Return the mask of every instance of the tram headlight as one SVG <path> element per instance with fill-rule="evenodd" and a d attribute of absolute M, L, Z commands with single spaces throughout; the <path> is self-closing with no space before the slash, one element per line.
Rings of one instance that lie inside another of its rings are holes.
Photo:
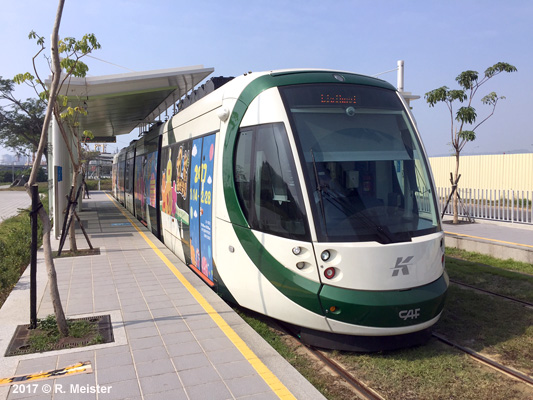
<path fill-rule="evenodd" d="M 321 254 L 321 257 L 322 261 L 328 261 L 331 255 L 329 251 L 328 250 L 324 250 Z"/>
<path fill-rule="evenodd" d="M 297 246 L 293 248 L 292 251 L 294 255 L 300 255 L 302 251 L 302 248 L 299 246 Z"/>

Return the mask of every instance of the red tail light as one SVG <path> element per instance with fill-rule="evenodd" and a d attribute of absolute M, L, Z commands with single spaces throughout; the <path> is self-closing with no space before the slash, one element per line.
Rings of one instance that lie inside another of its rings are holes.
<path fill-rule="evenodd" d="M 324 272 L 324 274 L 327 279 L 333 279 L 336 273 L 335 268 L 331 267 L 328 267 Z"/>

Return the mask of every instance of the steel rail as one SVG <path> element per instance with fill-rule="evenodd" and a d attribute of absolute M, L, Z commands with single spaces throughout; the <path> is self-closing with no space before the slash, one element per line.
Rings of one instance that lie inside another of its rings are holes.
<path fill-rule="evenodd" d="M 336 374 L 340 376 L 361 395 L 364 399 L 373 400 L 383 400 L 383 398 L 365 384 L 353 376 L 348 371 L 335 361 L 330 358 L 321 351 L 315 348 L 310 346 L 305 347 L 322 362 L 332 369 Z"/>
<path fill-rule="evenodd" d="M 330 368 L 332 372 L 338 376 L 346 382 L 360 398 L 368 400 L 386 400 L 367 385 L 353 376 L 353 375 L 338 363 L 329 357 L 322 351 L 312 346 L 307 345 L 302 342 L 298 336 L 294 334 L 290 328 L 285 324 L 279 321 L 275 321 L 274 324 L 278 329 L 300 345 L 306 351 L 315 357 L 326 366 Z"/>
<path fill-rule="evenodd" d="M 450 279 L 450 283 L 451 282 L 457 285 L 467 287 L 474 290 L 478 291 L 495 296 L 496 297 L 500 297 L 520 304 L 528 307 L 532 307 L 533 309 L 533 303 L 532 303 L 522 300 L 514 298 L 494 292 L 484 289 L 468 284 L 454 280 L 455 279 Z"/>
<path fill-rule="evenodd" d="M 519 371 L 513 369 L 501 364 L 494 360 L 480 354 L 466 347 L 460 345 L 448 339 L 442 335 L 434 332 L 431 334 L 440 341 L 461 351 L 468 354 L 477 361 L 481 362 L 495 369 L 500 372 L 511 376 L 514 378 L 531 386 L 533 386 L 533 378 Z"/>

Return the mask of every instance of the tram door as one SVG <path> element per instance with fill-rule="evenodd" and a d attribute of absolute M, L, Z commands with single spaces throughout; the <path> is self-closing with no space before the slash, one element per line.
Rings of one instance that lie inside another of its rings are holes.
<path fill-rule="evenodd" d="M 191 150 L 190 183 L 190 250 L 191 266 L 197 269 L 201 276 L 209 285 L 213 286 L 212 243 L 212 228 L 213 170 L 215 146 L 215 134 L 195 139 Z"/>

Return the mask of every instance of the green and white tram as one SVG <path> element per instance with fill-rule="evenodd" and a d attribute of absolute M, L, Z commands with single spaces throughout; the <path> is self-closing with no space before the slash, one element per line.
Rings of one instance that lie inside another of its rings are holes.
<path fill-rule="evenodd" d="M 348 72 L 316 70 L 287 70 L 249 74 L 233 79 L 186 107 L 184 100 L 177 114 L 116 157 L 114 172 L 131 176 L 114 176 L 114 194 L 184 262 L 227 300 L 290 324 L 309 344 L 347 350 L 368 350 L 387 349 L 416 344 L 426 339 L 428 330 L 440 318 L 448 286 L 444 263 L 444 237 L 437 209 L 434 186 L 425 152 L 411 114 L 402 97 L 388 82 Z M 133 160 L 133 166 L 120 164 Z"/>

